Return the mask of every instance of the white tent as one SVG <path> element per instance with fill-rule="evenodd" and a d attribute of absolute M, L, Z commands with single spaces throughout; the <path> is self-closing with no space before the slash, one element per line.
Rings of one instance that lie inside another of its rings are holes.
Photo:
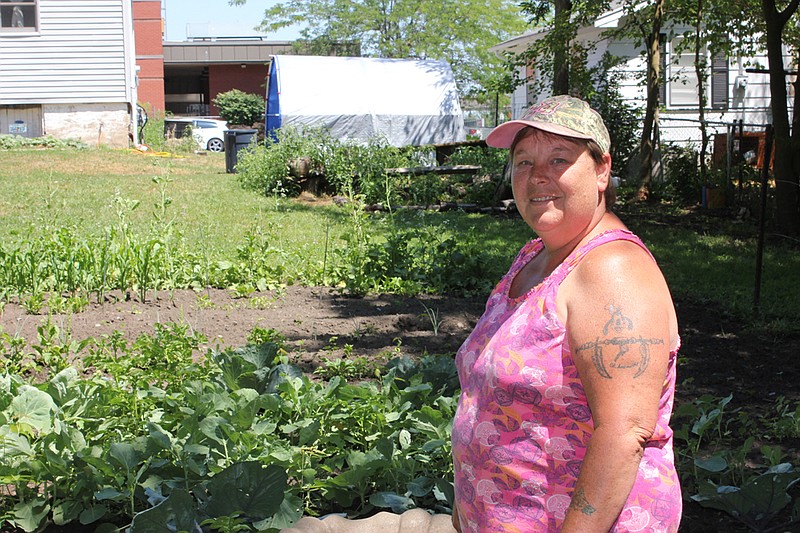
<path fill-rule="evenodd" d="M 345 57 L 277 55 L 272 58 L 267 94 L 266 129 L 269 134 L 282 126 L 309 127 L 326 127 L 335 138 L 363 142 L 371 137 L 382 136 L 390 145 L 399 146 L 452 143 L 465 140 L 463 119 L 454 78 L 450 67 L 445 61 Z"/>

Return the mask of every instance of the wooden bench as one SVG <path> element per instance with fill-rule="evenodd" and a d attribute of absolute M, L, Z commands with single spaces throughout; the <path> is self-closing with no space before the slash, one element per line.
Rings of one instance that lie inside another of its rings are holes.
<path fill-rule="evenodd" d="M 428 174 L 446 175 L 457 174 L 474 174 L 481 170 L 482 166 L 470 165 L 447 165 L 443 166 L 432 166 L 412 167 L 390 168 L 385 169 L 387 174 L 416 176 Z"/>

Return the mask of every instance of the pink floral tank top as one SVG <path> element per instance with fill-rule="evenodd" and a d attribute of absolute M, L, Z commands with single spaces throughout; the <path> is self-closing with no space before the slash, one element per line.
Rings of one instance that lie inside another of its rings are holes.
<path fill-rule="evenodd" d="M 621 239 L 633 242 L 647 250 L 639 238 L 627 230 L 614 230 L 598 235 L 573 253 L 534 289 L 519 298 L 509 298 L 509 286 L 520 269 L 544 248 L 538 238 L 524 246 L 489 298 L 483 315 L 455 358 L 462 390 L 454 420 L 452 435 L 456 498 L 462 532 L 558 532 L 569 506 L 593 426 L 592 417 L 562 324 L 557 316 L 555 302 L 559 286 L 587 252 L 605 243 Z M 677 532 L 682 510 L 681 492 L 674 464 L 670 423 L 675 385 L 676 348 L 671 354 L 661 397 L 655 433 L 646 446 L 633 489 L 611 532 Z"/>

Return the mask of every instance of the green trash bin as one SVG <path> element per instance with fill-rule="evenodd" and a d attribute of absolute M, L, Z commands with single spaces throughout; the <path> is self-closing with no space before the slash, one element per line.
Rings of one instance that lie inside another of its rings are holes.
<path fill-rule="evenodd" d="M 253 129 L 241 129 L 237 130 L 229 130 L 225 131 L 225 147 L 226 173 L 235 173 L 238 160 L 238 152 L 242 149 L 250 145 L 257 137 L 257 130 Z"/>

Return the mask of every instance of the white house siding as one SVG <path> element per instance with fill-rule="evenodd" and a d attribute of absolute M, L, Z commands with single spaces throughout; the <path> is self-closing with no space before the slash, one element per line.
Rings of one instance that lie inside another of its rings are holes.
<path fill-rule="evenodd" d="M 728 58 L 728 110 L 706 110 L 705 120 L 709 122 L 709 133 L 727 133 L 729 126 L 743 120 L 745 130 L 762 131 L 771 121 L 769 78 L 768 74 L 747 72 L 748 68 L 758 67 L 766 68 L 768 63 L 764 54 L 756 57 Z M 611 41 L 599 39 L 603 28 L 581 28 L 579 38 L 586 42 L 597 41 L 597 48 L 589 57 L 589 64 L 596 64 L 606 50 L 616 57 L 627 58 L 615 69 L 623 74 L 620 90 L 623 98 L 634 106 L 643 109 L 646 103 L 645 89 L 643 80 L 646 67 L 641 47 L 630 41 L 619 40 Z M 700 141 L 699 114 L 696 108 L 674 106 L 661 102 L 661 111 L 659 115 L 660 136 L 662 141 L 698 145 Z M 512 118 L 519 118 L 531 101 L 537 98 L 528 87 L 523 86 L 516 89 L 512 96 Z M 493 50 L 521 51 L 530 42 L 537 38 L 537 33 L 514 39 L 496 46 Z M 796 70 L 796 66 L 792 65 L 792 56 L 787 52 L 784 57 L 787 70 Z M 795 78 L 789 77 L 786 84 L 789 89 L 789 110 L 793 96 L 791 84 Z M 745 87 L 735 85 L 737 77 L 746 77 L 747 82 Z M 520 70 L 519 75 L 524 78 L 524 72 Z"/>
<path fill-rule="evenodd" d="M 35 33 L 0 34 L 0 105 L 38 104 L 42 106 L 44 134 L 78 138 L 90 144 L 102 143 L 111 146 L 127 146 L 135 97 L 135 84 L 131 0 L 39 0 L 39 31 Z"/>

